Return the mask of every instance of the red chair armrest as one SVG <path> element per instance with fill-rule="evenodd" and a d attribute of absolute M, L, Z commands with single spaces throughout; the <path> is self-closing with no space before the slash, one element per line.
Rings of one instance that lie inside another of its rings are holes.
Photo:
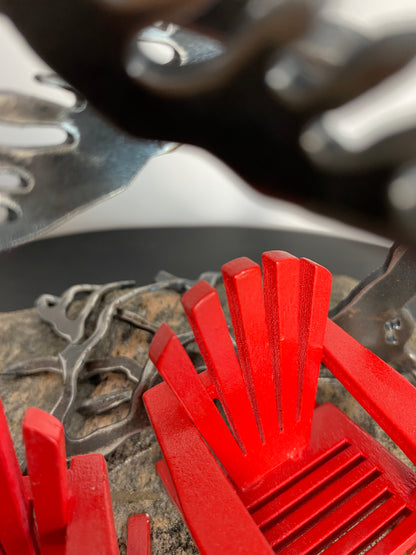
<path fill-rule="evenodd" d="M 144 394 L 144 402 L 159 442 L 179 499 L 181 508 L 189 529 L 202 554 L 227 554 L 231 553 L 253 555 L 270 555 L 273 551 L 256 525 L 237 494 L 200 435 L 166 384 L 161 383 Z"/>
<path fill-rule="evenodd" d="M 362 345 L 332 321 L 328 320 L 324 343 L 323 362 L 334 375 L 357 400 L 370 415 L 414 463 L 416 463 L 416 388 L 395 370 Z"/>

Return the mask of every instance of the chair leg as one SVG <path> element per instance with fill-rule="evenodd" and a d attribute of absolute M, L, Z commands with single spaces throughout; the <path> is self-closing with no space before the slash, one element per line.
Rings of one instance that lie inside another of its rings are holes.
<path fill-rule="evenodd" d="M 126 555 L 151 555 L 150 540 L 150 520 L 148 514 L 138 514 L 129 518 L 128 528 L 127 551 Z"/>
<path fill-rule="evenodd" d="M 119 555 L 118 543 L 115 529 L 106 462 L 103 456 L 98 454 L 76 456 L 72 459 L 69 474 L 69 481 L 73 497 L 73 501 L 69 516 L 67 532 L 67 543 L 65 555 L 90 555 L 94 553 L 100 553 L 100 555 Z"/>
<path fill-rule="evenodd" d="M 5 415 L 1 401 L 0 402 L 0 489 L 1 493 L 0 514 L 0 553 L 13 553 L 21 555 L 35 555 L 37 551 L 30 503 L 27 498 L 25 488 Z"/>

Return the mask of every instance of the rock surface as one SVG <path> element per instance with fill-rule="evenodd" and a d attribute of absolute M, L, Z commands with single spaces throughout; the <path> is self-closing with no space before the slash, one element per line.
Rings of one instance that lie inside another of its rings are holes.
<path fill-rule="evenodd" d="M 121 552 L 125 554 L 128 516 L 145 511 L 151 516 L 152 554 L 190 554 L 198 552 L 178 512 L 170 500 L 155 472 L 154 463 L 162 456 L 150 426 L 146 426 L 136 435 L 128 439 L 111 454 L 107 458 L 116 526 Z M 53 331 L 51 327 L 40 319 L 35 308 L 12 313 L 0 314 L 0 327 L 2 339 L 0 346 L 0 368 L 2 372 L 11 365 L 28 360 L 55 356 L 65 348 L 67 342 Z M 20 378 L 0 376 L 0 392 L 20 461 L 24 460 L 20 428 L 26 408 L 33 405 L 50 412 L 59 397 L 61 389 L 61 377 L 56 373 L 43 372 L 39 374 Z M 134 359 L 140 367 L 145 364 L 152 334 L 114 317 L 108 332 L 91 354 L 91 358 L 128 357 Z M 170 290 L 161 290 L 135 296 L 123 307 L 157 325 L 166 321 L 178 334 L 189 329 L 180 302 L 180 293 Z M 323 368 L 318 390 L 318 402 L 330 401 L 337 405 L 403 460 L 405 456 L 374 423 L 335 379 Z M 80 405 L 84 399 L 98 397 L 114 391 L 133 389 L 133 384 L 117 371 L 90 379 L 84 379 L 80 383 L 77 401 Z M 68 435 L 82 437 L 101 427 L 106 426 L 127 416 L 129 409 L 127 402 L 105 414 L 87 417 L 75 412 L 67 429 Z M 353 280 L 344 277 L 334 278 L 332 305 L 336 304 L 356 284 Z M 98 315 L 105 304 L 122 292 L 117 291 L 107 295 L 88 320 L 86 333 L 92 333 Z M 73 302 L 68 316 L 76 316 L 85 301 Z M 191 346 L 191 356 L 198 359 L 196 348 Z M 218 285 L 220 296 L 224 303 L 223 286 Z"/>

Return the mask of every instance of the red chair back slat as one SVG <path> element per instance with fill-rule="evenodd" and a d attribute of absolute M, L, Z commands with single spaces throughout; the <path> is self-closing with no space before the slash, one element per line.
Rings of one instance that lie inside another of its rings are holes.
<path fill-rule="evenodd" d="M 286 437 L 295 439 L 298 450 L 303 449 L 309 438 L 322 352 L 322 348 L 329 303 L 331 280 L 330 273 L 324 268 L 306 259 L 299 260 L 278 250 L 263 254 L 265 301 L 273 365 L 276 376 L 277 396 L 281 414 L 280 423 L 280 431 Z"/>
<path fill-rule="evenodd" d="M 66 533 L 67 537 L 65 555 L 88 555 L 96 553 L 103 555 L 119 555 L 118 544 L 114 521 L 106 462 L 101 454 L 78 455 L 71 460 L 69 479 L 73 499 L 70 507 L 69 520 Z"/>
<path fill-rule="evenodd" d="M 216 290 L 206 282 L 201 281 L 185 294 L 182 299 L 182 303 L 207 367 L 210 377 L 234 435 L 244 452 L 249 452 L 260 449 L 262 445 L 258 427 L 251 406 L 241 368 L 234 349 L 226 322 Z M 247 388 L 251 389 L 251 383 Z"/>
<path fill-rule="evenodd" d="M 299 346 L 299 260 L 285 253 L 275 252 L 263 254 L 263 272 L 265 301 L 268 327 L 270 340 L 270 349 L 276 381 L 276 393 L 279 409 L 280 432 L 293 435 L 297 419 L 298 364 Z"/>
<path fill-rule="evenodd" d="M 329 301 L 331 277 L 327 270 L 307 260 L 299 260 L 285 253 L 277 251 L 264 254 L 264 290 L 259 266 L 245 257 L 235 260 L 223 266 L 223 275 L 238 352 L 237 358 L 217 293 L 207 282 L 199 282 L 183 296 L 182 302 L 208 369 L 216 396 L 220 401 L 229 425 L 229 429 L 179 341 L 167 326 L 163 325 L 157 333 L 150 348 L 150 357 L 200 433 L 238 486 L 243 487 L 259 479 L 275 466 L 302 453 L 309 439 Z"/>
<path fill-rule="evenodd" d="M 247 258 L 240 258 L 223 265 L 222 273 L 238 350 L 239 360 L 254 413 L 264 442 L 269 444 L 274 441 L 279 425 L 275 380 L 270 355 L 269 340 L 266 321 L 262 281 L 260 267 Z"/>
<path fill-rule="evenodd" d="M 239 474 L 239 469 L 244 473 L 245 466 L 244 461 L 244 454 L 208 393 L 194 367 L 188 355 L 176 335 L 166 324 L 162 324 L 155 336 L 150 347 L 149 356 L 158 369 L 161 375 L 185 410 L 189 417 L 213 451 L 220 454 L 221 460 L 228 472 L 237 474 L 237 478 L 243 478 Z"/>

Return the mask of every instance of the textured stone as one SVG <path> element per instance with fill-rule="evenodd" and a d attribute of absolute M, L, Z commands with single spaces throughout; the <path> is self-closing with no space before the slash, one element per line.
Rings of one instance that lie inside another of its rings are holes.
<path fill-rule="evenodd" d="M 168 497 L 155 471 L 154 463 L 162 456 L 152 430 L 146 427 L 107 457 L 116 526 L 121 552 L 125 553 L 128 516 L 145 511 L 151 516 L 152 550 L 153 555 L 170 553 L 181 554 L 198 553 L 177 510 Z M 0 327 L 2 339 L 0 346 L 0 370 L 4 371 L 10 365 L 40 357 L 55 356 L 67 345 L 66 341 L 56 335 L 48 325 L 41 321 L 34 308 L 12 313 L 0 314 Z M 26 408 L 33 405 L 50 412 L 59 396 L 62 381 L 58 374 L 43 373 L 38 375 L 19 378 L 0 376 L 0 393 L 20 460 L 24 461 L 20 427 Z M 145 364 L 152 334 L 137 328 L 114 317 L 108 333 L 92 353 L 90 358 L 102 358 L 125 356 L 132 358 L 140 365 Z M 180 295 L 173 291 L 163 290 L 136 296 L 124 307 L 158 325 L 165 321 L 178 333 L 189 330 L 180 302 Z M 378 427 L 334 378 L 323 368 L 318 390 L 318 402 L 332 401 L 403 460 L 405 456 Z M 74 414 L 67 432 L 73 436 L 83 436 L 95 430 L 124 418 L 130 408 L 126 403 L 107 414 L 86 418 L 78 413 Z M 86 398 L 96 397 L 110 392 L 134 388 L 122 375 L 114 372 L 91 380 L 82 380 L 79 389 L 79 402 Z M 334 280 L 332 306 L 344 297 L 355 284 L 353 279 L 337 276 Z M 88 322 L 87 333 L 92 332 L 96 318 L 105 303 L 121 293 L 117 291 L 107 295 Z M 68 312 L 73 318 L 83 305 L 83 301 L 75 301 Z M 200 356 L 194 346 L 189 350 L 196 363 L 200 363 Z M 224 292 L 221 284 L 218 289 L 223 302 Z"/>

